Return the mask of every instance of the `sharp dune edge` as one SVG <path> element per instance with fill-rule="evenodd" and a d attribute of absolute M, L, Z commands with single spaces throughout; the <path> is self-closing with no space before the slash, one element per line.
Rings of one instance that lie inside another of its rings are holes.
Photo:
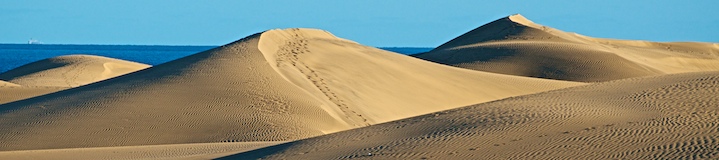
<path fill-rule="evenodd" d="M 35 87 L 39 86 L 44 87 L 75 87 L 111 78 L 133 72 L 150 67 L 149 65 L 133 62 L 111 58 L 91 55 L 66 55 L 37 61 L 5 72 L 0 75 L 0 80 L 11 82 L 22 86 Z"/>
<path fill-rule="evenodd" d="M 271 141 L 295 140 L 468 105 L 521 95 L 580 85 L 585 83 L 571 82 L 512 76 L 481 72 L 445 66 L 366 46 L 338 38 L 325 31 L 310 29 L 287 29 L 266 31 L 217 48 L 115 78 L 46 95 L 0 105 L 0 150 L 25 150 L 192 143 Z"/>
<path fill-rule="evenodd" d="M 226 157 L 222 159 L 341 159 L 360 158 L 383 159 L 586 159 L 714 159 L 719 158 L 719 92 L 719 72 L 700 72 L 621 80 L 570 88 L 511 98 L 396 121 L 292 142 Z"/>
<path fill-rule="evenodd" d="M 518 14 L 497 20 L 466 33 L 446 43 L 427 53 L 418 54 L 413 56 L 438 63 L 476 70 L 513 75 L 586 82 L 596 82 L 614 80 L 626 78 L 688 72 L 715 71 L 719 70 L 719 45 L 710 43 L 688 42 L 677 42 L 665 43 L 641 41 L 617 40 L 588 37 L 574 33 L 570 33 L 537 24 Z"/>
<path fill-rule="evenodd" d="M 513 15 L 482 26 L 417 57 L 443 64 L 434 63 L 362 45 L 316 29 L 275 29 L 252 35 L 232 43 L 166 63 L 104 80 L 100 80 L 108 65 L 80 65 L 80 59 L 110 62 L 117 61 L 94 57 L 54 58 L 58 60 L 24 66 L 13 73 L 14 81 L 0 81 L 0 93 L 29 93 L 36 97 L 25 99 L 19 94 L 12 100 L 0 99 L 0 159 L 349 159 L 353 158 L 380 159 L 674 159 L 682 158 L 719 159 L 719 72 L 698 72 L 718 70 L 719 44 L 688 42 L 664 43 L 593 38 L 561 31 L 537 24 L 519 15 Z M 66 73 L 80 73 L 86 78 L 69 78 Z M 88 66 L 94 70 L 76 71 L 80 66 Z"/>

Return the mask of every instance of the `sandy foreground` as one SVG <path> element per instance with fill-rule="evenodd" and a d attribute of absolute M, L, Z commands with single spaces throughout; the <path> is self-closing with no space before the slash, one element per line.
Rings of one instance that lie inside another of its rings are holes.
<path fill-rule="evenodd" d="M 226 159 L 336 159 L 359 158 L 387 159 L 591 159 L 719 159 L 719 79 L 719 72 L 702 72 L 621 80 L 576 87 L 505 99 L 391 122 L 292 142 L 226 157 Z"/>
<path fill-rule="evenodd" d="M 64 159 L 70 160 L 83 159 L 166 159 L 170 160 L 179 159 L 210 159 L 234 154 L 281 143 L 281 141 L 275 142 L 238 142 L 216 143 L 171 144 L 169 145 L 154 145 L 132 146 L 106 147 L 84 148 L 53 149 L 41 150 L 32 150 L 8 151 L 0 152 L 0 159 L 26 160 L 47 159 L 61 160 Z"/>
<path fill-rule="evenodd" d="M 520 15 L 513 15 L 484 25 L 415 58 L 359 44 L 316 29 L 300 29 L 268 30 L 216 48 L 155 66 L 96 56 L 79 55 L 63 56 L 35 62 L 0 75 L 0 159 L 257 159 L 332 159 L 358 158 L 381 159 L 481 159 L 564 158 L 574 159 L 645 158 L 717 158 L 719 154 L 717 126 L 719 115 L 719 45 L 695 42 L 663 43 L 592 38 L 535 24 Z"/>

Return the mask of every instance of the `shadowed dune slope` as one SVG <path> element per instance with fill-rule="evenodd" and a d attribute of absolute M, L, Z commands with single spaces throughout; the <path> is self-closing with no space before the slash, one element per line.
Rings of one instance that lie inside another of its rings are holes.
<path fill-rule="evenodd" d="M 418 58 L 449 65 L 476 70 L 513 75 L 586 82 L 594 82 L 636 77 L 687 72 L 714 71 L 719 70 L 719 45 L 710 43 L 688 42 L 676 42 L 668 43 L 594 38 L 566 32 L 537 24 L 519 15 L 513 15 L 489 23 L 462 35 L 426 53 L 412 55 Z"/>
<path fill-rule="evenodd" d="M 126 75 L 79 87 L 33 98 L 0 105 L 0 150 L 20 150 L 162 144 L 294 140 L 468 105 L 514 96 L 584 84 L 560 81 L 486 73 L 441 65 L 362 45 L 338 38 L 325 31 L 310 29 L 289 29 L 285 30 L 272 30 L 251 36 L 230 44 Z"/>
<path fill-rule="evenodd" d="M 224 159 L 328 159 L 351 158 L 394 159 L 523 159 L 527 158 L 544 159 L 719 159 L 719 95 L 719 72 L 700 72 L 627 79 L 557 90 L 522 96 L 445 111 L 342 132 L 296 141 L 230 156 Z"/>
<path fill-rule="evenodd" d="M 90 55 L 69 55 L 65 56 L 60 56 L 46 59 L 27 64 L 0 74 L 0 79 L 24 86 L 41 86 L 64 87 L 75 87 L 103 80 L 133 72 L 150 67 L 149 65 L 112 58 Z"/>

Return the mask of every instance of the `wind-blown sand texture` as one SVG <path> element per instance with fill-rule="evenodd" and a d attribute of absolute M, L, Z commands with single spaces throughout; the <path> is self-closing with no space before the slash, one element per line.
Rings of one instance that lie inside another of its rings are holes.
<path fill-rule="evenodd" d="M 579 159 L 719 159 L 719 76 L 719 72 L 702 72 L 629 79 L 576 87 L 505 99 L 396 121 L 292 142 L 226 157 L 226 159 L 337 159 L 360 158 L 384 159 Z"/>
<path fill-rule="evenodd" d="M 537 24 L 517 14 L 497 20 L 466 33 L 426 53 L 412 55 L 422 59 L 449 65 L 476 70 L 513 75 L 586 82 L 594 82 L 636 77 L 676 73 L 706 71 L 719 71 L 719 45 L 710 43 L 688 42 L 661 43 L 655 42 L 604 39 L 588 37 L 574 33 L 570 33 Z"/>
<path fill-rule="evenodd" d="M 133 72 L 150 67 L 149 65 L 112 58 L 90 55 L 69 55 L 50 58 L 27 64 L 0 74 L 0 80 L 10 82 L 24 86 L 33 87 L 41 86 L 46 87 L 75 87 L 103 80 Z"/>
<path fill-rule="evenodd" d="M 448 109 L 515 96 L 580 85 L 585 83 L 568 82 L 488 73 L 445 66 L 366 46 L 338 38 L 325 31 L 310 29 L 288 29 L 263 32 L 223 46 L 133 73 L 99 82 L 25 100 L 0 105 L 0 150 L 25 150 L 192 143 L 269 141 L 295 140 Z"/>
<path fill-rule="evenodd" d="M 0 93 L 21 93 L 21 89 L 40 89 L 44 82 L 51 86 L 78 87 L 4 104 L 0 97 L 0 159 L 352 159 L 618 159 L 719 159 L 719 71 L 717 44 L 688 42 L 662 43 L 592 38 L 537 25 L 517 14 L 480 27 L 418 57 L 453 66 L 435 63 L 362 45 L 317 29 L 290 29 L 265 31 L 213 49 L 117 77 L 85 85 L 69 85 L 78 80 L 59 73 L 80 73 L 69 68 L 57 72 L 55 61 L 18 69 L 12 75 L 32 75 L 36 81 L 0 81 Z M 90 74 L 96 77 L 105 66 L 96 65 Z M 62 75 L 58 79 L 48 75 Z"/>
<path fill-rule="evenodd" d="M 0 159 L 13 160 L 30 160 L 45 159 L 60 160 L 65 159 L 70 160 L 85 159 L 92 160 L 115 159 L 165 159 L 172 160 L 183 159 L 187 160 L 194 159 L 210 159 L 229 155 L 250 150 L 277 144 L 283 142 L 230 142 L 226 143 L 208 143 L 186 144 L 156 145 L 132 146 L 110 147 L 84 148 L 53 149 L 45 150 L 0 151 Z"/>

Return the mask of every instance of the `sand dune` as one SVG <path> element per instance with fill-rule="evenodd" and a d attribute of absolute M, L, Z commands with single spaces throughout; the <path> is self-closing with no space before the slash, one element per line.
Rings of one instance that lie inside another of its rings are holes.
<path fill-rule="evenodd" d="M 27 87 L 21 86 L 17 84 L 12 83 L 3 81 L 0 80 L 0 104 L 2 104 L 15 101 L 29 98 L 58 91 L 61 90 L 68 89 L 65 87 Z"/>
<path fill-rule="evenodd" d="M 396 121 L 283 144 L 231 156 L 224 159 L 337 159 L 360 158 L 387 159 L 596 159 L 719 159 L 719 129 L 719 72 L 701 72 L 628 79 L 564 89 L 517 97 L 441 112 Z"/>
<path fill-rule="evenodd" d="M 520 15 L 513 15 L 477 28 L 417 57 L 440 63 L 435 63 L 359 44 L 317 29 L 290 29 L 265 31 L 216 48 L 152 67 L 141 64 L 103 57 L 79 55 L 63 56 L 40 61 L 0 74 L 0 159 L 327 159 L 527 159 L 719 159 L 719 71 L 719 44 L 688 42 L 661 43 L 594 38 L 561 31 L 533 23 Z"/>
<path fill-rule="evenodd" d="M 55 92 L 69 88 L 65 87 L 27 87 L 21 86 L 17 85 L 19 86 L 11 86 L 13 87 L 5 86 L 0 86 L 0 104 L 2 104 L 12 102 L 37 96 Z"/>
<path fill-rule="evenodd" d="M 0 80 L 3 80 L 24 86 L 33 87 L 38 86 L 61 87 L 75 87 L 99 81 L 118 76 L 150 67 L 149 65 L 105 57 L 90 55 L 66 55 L 42 60 L 28 64 L 19 67 L 0 74 Z"/>
<path fill-rule="evenodd" d="M 309 29 L 288 29 L 263 32 L 220 47 L 119 77 L 25 100 L 0 105 L 0 150 L 25 150 L 193 143 L 268 141 L 294 140 L 418 115 L 453 108 L 515 96 L 579 85 L 584 83 L 568 82 L 488 73 L 445 66 L 366 46 L 338 38 L 325 31 Z"/>
<path fill-rule="evenodd" d="M 688 42 L 681 42 L 665 43 L 594 38 L 572 33 L 565 32 L 537 24 L 517 14 L 497 20 L 466 33 L 438 47 L 430 52 L 414 55 L 419 58 L 444 64 L 475 70 L 514 75 L 576 81 L 589 82 L 604 81 L 635 77 L 688 72 L 713 71 L 719 70 L 719 45 L 710 43 Z"/>
<path fill-rule="evenodd" d="M 325 31 L 304 29 L 291 29 L 282 31 L 275 30 L 261 35 L 269 41 L 260 41 L 260 49 L 265 55 L 272 67 L 286 79 L 324 102 L 329 107 L 324 109 L 343 121 L 356 126 L 367 124 L 374 124 L 416 115 L 514 96 L 532 93 L 581 84 L 504 75 L 460 69 L 418 60 L 407 56 L 357 44 L 357 43 L 337 38 Z"/>
<path fill-rule="evenodd" d="M 0 87 L 16 87 L 20 86 L 20 85 L 4 81 L 0 80 Z"/>
<path fill-rule="evenodd" d="M 113 159 L 173 159 L 171 160 L 183 159 L 187 160 L 194 159 L 210 159 L 230 155 L 234 153 L 242 152 L 267 146 L 277 144 L 283 142 L 230 142 L 228 143 L 209 143 L 187 144 L 159 145 L 133 146 L 111 147 L 85 148 L 54 149 L 44 150 L 4 151 L 0 153 L 0 159 L 15 160 L 21 160 L 25 159 L 29 160 L 48 159 L 58 160 L 65 159 L 71 160 L 86 159 L 90 160 Z"/>

